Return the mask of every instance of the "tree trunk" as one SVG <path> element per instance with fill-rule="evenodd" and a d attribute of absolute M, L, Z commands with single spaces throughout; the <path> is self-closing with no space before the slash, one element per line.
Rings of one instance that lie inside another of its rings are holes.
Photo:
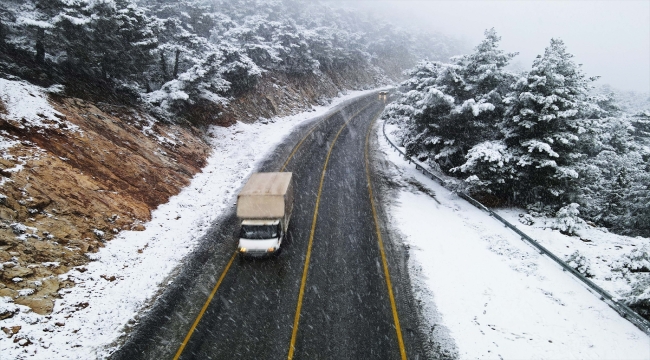
<path fill-rule="evenodd" d="M 160 55 L 161 69 L 163 76 L 163 82 L 167 82 L 169 79 L 169 74 L 168 74 L 166 58 L 165 59 L 164 51 L 161 51 Z"/>
<path fill-rule="evenodd" d="M 177 49 L 175 55 L 175 59 L 173 73 L 173 78 L 175 79 L 177 76 L 179 64 L 179 60 L 180 54 L 181 53 L 180 49 Z"/>
<path fill-rule="evenodd" d="M 6 28 L 4 24 L 1 21 L 0 24 L 0 47 L 4 47 L 5 43 L 6 32 L 5 28 Z"/>
<path fill-rule="evenodd" d="M 45 32 L 43 28 L 39 28 L 37 32 L 37 36 L 35 48 L 36 52 L 36 57 L 35 59 L 37 63 L 43 64 L 45 61 L 45 48 L 43 42 L 44 36 L 45 38 Z"/>

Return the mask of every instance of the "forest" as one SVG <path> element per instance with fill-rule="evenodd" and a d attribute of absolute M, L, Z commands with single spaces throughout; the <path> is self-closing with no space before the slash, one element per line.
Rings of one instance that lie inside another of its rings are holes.
<path fill-rule="evenodd" d="M 449 63 L 437 61 L 423 61 L 408 72 L 409 79 L 401 84 L 402 95 L 398 101 L 389 105 L 382 117 L 400 126 L 399 137 L 408 154 L 459 180 L 459 186 L 490 206 L 523 206 L 533 215 L 557 216 L 562 224 L 559 230 L 571 234 L 580 226 L 586 223 L 601 225 L 619 234 L 650 236 L 650 108 L 648 99 L 641 103 L 645 109 L 630 105 L 640 103 L 618 95 L 607 87 L 594 88 L 593 83 L 597 78 L 586 76 L 561 39 L 552 39 L 543 54 L 537 56 L 530 70 L 520 73 L 510 72 L 507 67 L 516 54 L 499 49 L 500 38 L 494 29 L 485 30 L 485 38 L 470 54 L 453 57 Z"/>
<path fill-rule="evenodd" d="M 298 79 L 306 74 L 335 73 L 344 69 L 373 72 L 388 79 L 401 76 L 402 71 L 424 57 L 443 61 L 456 52 L 455 42 L 439 34 L 409 33 L 377 19 L 346 10 L 333 8 L 315 1 L 271 0 L 190 0 L 176 1 L 154 0 L 111 0 L 99 1 L 77 0 L 9 0 L 0 2 L 0 72 L 6 77 L 14 76 L 68 95 L 100 101 L 140 106 L 160 119 L 169 121 L 192 120 L 192 114 L 207 112 L 217 114 L 233 99 L 251 90 L 266 73 L 281 73 Z"/>
<path fill-rule="evenodd" d="M 440 34 L 410 33 L 373 17 L 315 2 L 287 0 L 193 0 L 175 1 L 153 0 L 116 0 L 98 1 L 76 0 L 6 0 L 0 6 L 0 73 L 6 78 L 23 79 L 48 88 L 51 93 L 140 107 L 162 121 L 196 123 L 195 114 L 219 114 L 232 100 L 250 91 L 267 74 L 281 73 L 299 80 L 307 74 L 337 73 L 345 69 L 371 72 L 387 79 L 400 79 L 403 70 L 412 67 L 401 86 L 404 93 L 400 100 L 390 106 L 383 117 L 402 125 L 401 140 L 410 154 L 463 181 L 467 190 L 489 204 L 523 206 L 535 213 L 567 216 L 570 224 L 583 219 L 629 235 L 650 236 L 650 153 L 649 146 L 650 116 L 647 99 L 622 98 L 605 86 L 594 90 L 593 78 L 584 74 L 560 39 L 553 39 L 528 72 L 516 73 L 507 68 L 516 54 L 499 50 L 499 37 L 494 30 L 487 30 L 483 41 L 468 55 L 450 57 L 463 49 L 456 41 Z"/>

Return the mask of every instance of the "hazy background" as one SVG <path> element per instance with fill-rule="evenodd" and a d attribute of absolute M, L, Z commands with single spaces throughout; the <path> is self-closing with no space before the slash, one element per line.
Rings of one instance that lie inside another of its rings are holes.
<path fill-rule="evenodd" d="M 650 93 L 650 0 L 606 1 L 565 0 L 559 1 L 492 1 L 488 0 L 462 1 L 438 0 L 434 1 L 400 0 L 349 0 L 331 2 L 349 7 L 356 7 L 373 12 L 382 17 L 389 18 L 396 24 L 406 28 L 416 27 L 440 32 L 464 40 L 469 50 L 481 41 L 485 29 L 494 27 L 502 38 L 501 46 L 505 51 L 521 53 L 512 61 L 516 66 L 528 71 L 536 55 L 543 54 L 552 37 L 561 38 L 565 43 L 569 52 L 575 55 L 574 61 L 583 64 L 583 69 L 588 76 L 602 76 L 596 84 L 609 84 L 615 88 Z"/>

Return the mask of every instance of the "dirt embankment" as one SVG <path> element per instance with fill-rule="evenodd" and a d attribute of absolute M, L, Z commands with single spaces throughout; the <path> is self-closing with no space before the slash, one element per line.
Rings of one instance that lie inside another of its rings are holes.
<path fill-rule="evenodd" d="M 85 271 L 84 267 L 103 244 L 122 230 L 143 230 L 152 210 L 188 185 L 193 175 L 200 171 L 210 153 L 210 149 L 203 139 L 204 133 L 197 129 L 179 125 L 163 124 L 132 109 L 85 101 L 74 98 L 51 97 L 49 103 L 60 114 L 56 116 L 79 129 L 72 131 L 64 125 L 39 128 L 20 126 L 25 120 L 9 118 L 5 105 L 0 99 L 0 136 L 15 144 L 1 151 L 0 162 L 0 296 L 10 296 L 15 303 L 28 306 L 41 315 L 50 313 L 61 288 L 75 286 L 72 282 L 61 281 L 57 275 L 70 271 Z M 323 104 L 344 89 L 358 89 L 374 87 L 385 81 L 377 72 L 349 68 L 335 73 L 295 77 L 277 74 L 266 74 L 252 91 L 234 100 L 222 115 L 220 123 L 247 122 L 304 111 L 316 104 Z M 14 315 L 0 313 L 0 320 Z"/>
<path fill-rule="evenodd" d="M 79 127 L 76 132 L 63 128 L 37 129 L 21 127 L 20 120 L 8 119 L 0 114 L 0 129 L 6 137 L 20 142 L 9 149 L 0 160 L 0 178 L 2 182 L 0 204 L 0 296 L 11 296 L 16 303 L 30 306 L 36 313 L 49 313 L 59 288 L 73 285 L 61 283 L 56 276 L 90 261 L 86 254 L 94 252 L 121 230 L 139 230 L 150 217 L 150 211 L 189 183 L 190 178 L 202 168 L 210 150 L 195 130 L 157 123 L 131 110 L 93 105 L 78 99 L 65 98 L 51 101 L 52 106 L 69 122 Z"/>

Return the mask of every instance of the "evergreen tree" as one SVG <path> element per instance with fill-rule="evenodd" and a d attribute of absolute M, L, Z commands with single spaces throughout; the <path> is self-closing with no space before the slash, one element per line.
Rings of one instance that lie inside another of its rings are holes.
<path fill-rule="evenodd" d="M 88 29 L 92 34 L 92 41 L 90 45 L 95 64 L 100 72 L 103 79 L 113 78 L 128 81 L 136 81 L 141 84 L 146 81 L 140 76 L 154 60 L 152 50 L 158 46 L 154 21 L 145 14 L 145 10 L 137 6 L 130 0 L 116 0 L 112 2 L 97 2 L 93 9 L 93 18 Z"/>
<path fill-rule="evenodd" d="M 512 184 L 514 192 L 511 196 L 516 197 L 518 193 L 525 204 L 540 201 L 547 204 L 562 204 L 568 201 L 579 175 L 574 166 L 582 156 L 577 147 L 580 133 L 585 132 L 581 115 L 588 106 L 587 97 L 590 82 L 596 79 L 586 77 L 572 59 L 573 55 L 567 52 L 564 43 L 558 39 L 552 39 L 543 56 L 538 56 L 533 64 L 532 70 L 514 85 L 514 90 L 504 101 L 509 107 L 503 124 L 504 140 L 507 146 L 512 149 L 516 160 L 512 165 L 517 175 Z"/>
<path fill-rule="evenodd" d="M 506 53 L 498 48 L 499 38 L 493 28 L 485 31 L 485 38 L 475 49 L 474 53 L 454 58 L 454 64 L 445 64 L 438 62 L 423 62 L 407 74 L 412 78 L 401 84 L 410 91 L 394 106 L 388 108 L 386 118 L 397 116 L 408 119 L 403 139 L 408 154 L 417 156 L 421 160 L 429 160 L 435 162 L 445 170 L 452 169 L 458 173 L 463 169 L 470 170 L 468 166 L 460 168 L 466 161 L 465 157 L 469 150 L 486 139 L 494 137 L 497 130 L 496 126 L 505 110 L 501 100 L 514 77 L 504 69 L 516 54 Z"/>
<path fill-rule="evenodd" d="M 273 41 L 277 44 L 278 56 L 281 60 L 276 69 L 286 73 L 296 75 L 311 73 L 319 70 L 319 63 L 311 56 L 311 52 L 305 36 L 304 29 L 291 20 L 287 20 L 279 27 L 278 31 L 274 36 Z"/>
<path fill-rule="evenodd" d="M 222 33 L 215 31 L 212 36 L 217 35 L 217 39 L 213 38 L 214 42 L 230 44 L 229 46 L 236 47 L 240 49 L 258 66 L 265 69 L 271 69 L 277 64 L 281 62 L 276 44 L 274 44 L 274 37 L 278 33 L 281 23 L 274 21 L 270 21 L 266 18 L 258 15 L 245 18 L 242 25 L 233 24 L 232 26 L 224 27 L 226 31 Z"/>

